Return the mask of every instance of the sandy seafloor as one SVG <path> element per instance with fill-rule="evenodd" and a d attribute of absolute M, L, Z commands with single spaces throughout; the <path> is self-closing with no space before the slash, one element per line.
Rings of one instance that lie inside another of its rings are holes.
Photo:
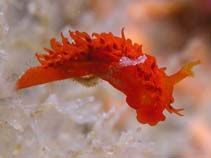
<path fill-rule="evenodd" d="M 109 0 L 105 1 L 100 0 L 0 0 L 0 158 L 211 158 L 211 60 L 211 0 Z M 59 39 L 60 31 L 67 35 L 69 30 L 77 30 L 89 32 L 112 32 L 116 35 L 120 35 L 121 27 L 125 27 L 125 36 L 136 42 L 143 44 L 143 51 L 155 56 L 160 67 L 166 66 L 168 75 L 175 72 L 185 63 L 199 59 L 203 62 L 194 69 L 195 74 L 194 78 L 188 78 L 178 84 L 174 91 L 175 101 L 174 106 L 184 108 L 183 117 L 165 112 L 167 119 L 155 126 L 144 125 L 137 122 L 135 112 L 126 104 L 124 95 L 103 81 L 92 87 L 86 87 L 73 80 L 60 81 L 34 87 L 19 91 L 14 90 L 15 82 L 26 69 L 39 64 L 34 56 L 34 52 L 44 52 L 42 47 L 49 47 L 49 41 L 53 36 Z"/>

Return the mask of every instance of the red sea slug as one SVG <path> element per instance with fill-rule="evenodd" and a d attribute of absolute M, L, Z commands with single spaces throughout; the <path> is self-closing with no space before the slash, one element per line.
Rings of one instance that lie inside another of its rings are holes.
<path fill-rule="evenodd" d="M 124 30 L 122 28 L 121 37 L 114 36 L 112 33 L 93 33 L 91 36 L 84 32 L 75 31 L 69 33 L 74 42 L 69 42 L 67 38 L 61 33 L 62 42 L 60 43 L 53 38 L 50 42 L 52 49 L 45 49 L 49 54 L 35 54 L 41 64 L 40 66 L 29 68 L 16 83 L 16 88 L 20 89 L 63 79 L 74 78 L 80 79 L 81 78 L 98 77 L 110 83 L 114 87 L 122 92 L 126 95 L 126 101 L 130 107 L 136 110 L 137 114 L 137 120 L 142 123 L 146 123 L 151 125 L 155 125 L 160 121 L 164 121 L 165 117 L 163 113 L 165 109 L 171 113 L 175 113 L 179 115 L 182 109 L 176 109 L 170 105 L 175 101 L 172 95 L 173 91 L 174 85 L 186 77 L 194 74 L 191 72 L 192 67 L 200 63 L 200 61 L 196 61 L 185 65 L 176 73 L 170 76 L 166 75 L 163 68 L 158 68 L 155 57 L 142 53 L 142 46 L 136 43 L 132 43 L 131 39 L 125 39 Z"/>

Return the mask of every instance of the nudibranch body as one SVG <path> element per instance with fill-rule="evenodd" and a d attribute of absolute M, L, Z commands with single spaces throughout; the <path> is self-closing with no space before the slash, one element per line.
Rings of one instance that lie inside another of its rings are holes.
<path fill-rule="evenodd" d="M 168 112 L 180 115 L 180 109 L 176 109 L 171 106 L 174 100 L 173 95 L 173 89 L 175 84 L 184 78 L 193 74 L 191 70 L 193 66 L 199 64 L 199 61 L 192 62 L 182 67 L 176 74 L 169 76 L 165 75 L 164 68 L 158 68 L 155 58 L 153 56 L 142 53 L 142 46 L 136 43 L 132 43 L 131 39 L 125 39 L 124 30 L 122 28 L 121 37 L 114 36 L 112 33 L 104 33 L 98 34 L 94 32 L 91 36 L 84 32 L 75 31 L 69 33 L 74 42 L 69 42 L 68 39 L 61 34 L 62 42 L 58 42 L 54 38 L 50 41 L 52 49 L 45 49 L 49 54 L 35 54 L 41 64 L 40 66 L 29 68 L 21 77 L 16 84 L 17 89 L 20 89 L 54 81 L 70 78 L 82 79 L 92 77 L 97 77 L 109 82 L 114 87 L 122 92 L 126 95 L 126 101 L 130 107 L 136 110 L 137 114 L 137 120 L 142 123 L 146 123 L 151 125 L 155 125 L 160 121 L 164 121 L 165 119 L 163 112 L 166 108 Z"/>

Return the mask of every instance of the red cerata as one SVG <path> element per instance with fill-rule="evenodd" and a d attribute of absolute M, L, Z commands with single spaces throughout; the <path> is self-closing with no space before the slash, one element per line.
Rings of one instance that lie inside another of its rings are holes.
<path fill-rule="evenodd" d="M 160 68 L 157 66 L 155 57 L 142 53 L 142 46 L 136 43 L 133 43 L 130 39 L 126 39 L 124 33 L 124 28 L 121 32 L 121 37 L 115 36 L 110 32 L 108 33 L 93 33 L 91 36 L 85 32 L 81 32 L 77 31 L 69 33 L 73 41 L 71 42 L 61 33 L 62 42 L 60 43 L 54 38 L 50 39 L 51 49 L 44 48 L 49 53 L 45 54 L 35 54 L 41 65 L 39 66 L 29 68 L 19 79 L 16 84 L 16 88 L 20 89 L 46 83 L 54 81 L 72 78 L 78 79 L 98 77 L 110 83 L 114 87 L 122 92 L 126 95 L 126 101 L 130 107 L 136 110 L 137 116 L 137 120 L 141 123 L 152 125 L 156 125 L 160 121 L 164 121 L 165 117 L 163 113 L 165 109 L 170 113 L 174 113 L 178 115 L 183 115 L 179 112 L 183 109 L 176 109 L 170 105 L 174 102 L 173 93 L 174 85 L 188 76 L 193 76 L 192 67 L 200 63 L 200 61 L 194 61 L 183 66 L 179 71 L 174 74 L 169 76 L 165 74 L 165 68 Z"/>

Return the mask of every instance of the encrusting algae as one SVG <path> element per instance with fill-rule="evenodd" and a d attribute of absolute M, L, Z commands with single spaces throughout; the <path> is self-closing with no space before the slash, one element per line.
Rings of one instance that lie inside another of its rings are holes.
<path fill-rule="evenodd" d="M 100 78 L 110 83 L 114 87 L 122 92 L 126 95 L 126 101 L 130 107 L 136 110 L 137 114 L 137 120 L 141 123 L 146 123 L 150 125 L 155 125 L 160 121 L 164 121 L 165 117 L 163 113 L 165 109 L 171 113 L 175 113 L 178 115 L 183 115 L 179 112 L 183 109 L 176 109 L 170 105 L 174 102 L 173 93 L 174 85 L 184 78 L 194 75 L 191 68 L 200 63 L 200 61 L 195 61 L 185 65 L 176 73 L 170 76 L 165 74 L 165 68 L 160 68 L 157 66 L 155 57 L 142 53 L 142 46 L 136 43 L 133 43 L 130 39 L 126 39 L 124 33 L 124 28 L 121 32 L 121 37 L 114 36 L 112 33 L 93 33 L 91 37 L 85 32 L 81 32 L 77 31 L 69 33 L 74 42 L 69 42 L 67 38 L 61 33 L 62 43 L 58 42 L 54 38 L 50 41 L 52 49 L 44 48 L 49 54 L 35 54 L 41 64 L 40 66 L 29 68 L 16 83 L 16 88 L 21 89 L 58 80 L 62 80 L 70 78 L 79 79 L 85 79 Z"/>

